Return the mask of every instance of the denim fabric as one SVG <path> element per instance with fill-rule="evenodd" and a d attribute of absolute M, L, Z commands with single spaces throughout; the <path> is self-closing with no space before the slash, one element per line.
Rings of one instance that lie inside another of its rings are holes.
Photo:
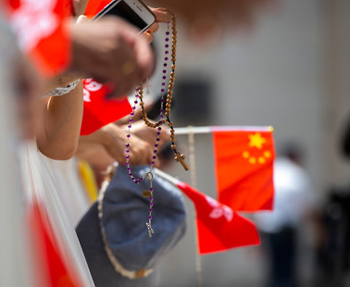
<path fill-rule="evenodd" d="M 106 191 L 103 202 L 103 223 L 109 245 L 117 259 L 125 269 L 134 270 L 155 268 L 161 257 L 171 250 L 184 235 L 186 228 L 186 216 L 184 204 L 179 190 L 165 180 L 153 175 L 154 201 L 152 227 L 155 232 L 150 239 L 146 225 L 148 221 L 149 198 L 142 197 L 142 190 L 149 190 L 149 182 L 145 179 L 138 185 L 131 181 L 124 166 L 119 166 L 116 171 Z M 133 280 L 123 277 L 115 271 L 105 252 L 100 232 L 97 213 L 97 203 L 95 203 L 80 222 L 76 230 L 96 287 L 120 286 L 124 287 L 133 286 L 154 286 L 156 277 L 153 273 L 148 277 Z M 133 167 L 133 173 L 139 177 L 148 171 L 149 167 Z"/>

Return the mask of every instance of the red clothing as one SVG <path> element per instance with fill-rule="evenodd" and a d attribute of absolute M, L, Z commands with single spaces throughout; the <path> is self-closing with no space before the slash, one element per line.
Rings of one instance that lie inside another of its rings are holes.
<path fill-rule="evenodd" d="M 65 20 L 69 17 L 73 15 L 73 6 L 71 0 L 42 0 L 38 1 L 34 0 L 5 0 L 4 3 L 7 10 L 8 21 L 16 34 L 19 46 L 28 57 L 41 75 L 45 77 L 51 77 L 63 71 L 69 66 L 71 55 L 71 43 L 70 38 L 65 27 Z"/>
<path fill-rule="evenodd" d="M 9 22 L 16 34 L 19 45 L 37 69 L 40 75 L 44 77 L 52 77 L 66 70 L 69 65 L 71 57 L 71 41 L 64 26 L 66 19 L 73 16 L 74 12 L 71 0 L 4 0 L 7 5 L 7 13 Z M 83 135 L 89 134 L 110 123 L 118 120 L 131 112 L 131 107 L 126 97 L 111 101 L 106 100 L 106 96 L 113 91 L 107 85 L 103 85 L 98 83 L 92 79 L 84 80 L 84 110 L 81 133 Z M 94 15 L 106 5 L 109 1 L 102 0 L 98 1 L 94 1 L 92 7 L 88 7 L 89 15 Z"/>

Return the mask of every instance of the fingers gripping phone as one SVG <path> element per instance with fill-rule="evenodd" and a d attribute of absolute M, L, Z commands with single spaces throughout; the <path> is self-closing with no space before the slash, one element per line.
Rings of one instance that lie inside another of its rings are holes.
<path fill-rule="evenodd" d="M 155 22 L 156 18 L 152 11 L 148 8 L 145 4 L 138 0 L 114 0 L 102 9 L 92 20 L 97 20 L 104 16 L 111 15 L 117 16 L 124 19 L 135 26 L 140 29 L 140 33 L 145 31 Z"/>

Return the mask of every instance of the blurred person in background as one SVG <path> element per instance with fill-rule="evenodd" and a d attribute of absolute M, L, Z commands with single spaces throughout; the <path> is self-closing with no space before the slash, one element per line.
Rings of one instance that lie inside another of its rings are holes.
<path fill-rule="evenodd" d="M 298 232 L 301 225 L 308 219 L 314 218 L 314 191 L 307 172 L 303 167 L 304 156 L 301 148 L 294 144 L 290 144 L 285 147 L 277 158 L 274 165 L 274 185 L 275 189 L 274 208 L 273 212 L 263 212 L 255 216 L 257 225 L 261 233 L 262 241 L 262 247 L 265 252 L 269 267 L 268 280 L 265 286 L 270 287 L 294 287 L 299 286 L 297 267 L 297 254 Z"/>
<path fill-rule="evenodd" d="M 315 286 L 323 287 L 334 286 L 338 287 L 349 286 L 350 262 L 350 190 L 349 179 L 345 183 L 332 185 L 327 191 L 327 197 L 322 207 L 322 222 L 324 230 L 324 239 L 321 245 L 319 245 L 316 251 L 317 277 L 315 282 Z M 350 160 L 350 121 L 349 116 L 344 122 L 341 133 L 339 144 L 340 153 L 343 159 Z"/>

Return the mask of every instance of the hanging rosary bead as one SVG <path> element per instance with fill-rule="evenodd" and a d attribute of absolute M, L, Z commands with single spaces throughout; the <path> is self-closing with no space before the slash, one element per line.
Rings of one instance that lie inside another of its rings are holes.
<path fill-rule="evenodd" d="M 153 174 L 152 172 L 157 156 L 159 145 L 161 130 L 161 126 L 167 123 L 170 128 L 170 135 L 171 147 L 174 152 L 176 161 L 181 163 L 185 170 L 190 169 L 185 160 L 185 156 L 176 150 L 175 137 L 175 132 L 172 121 L 171 122 L 170 117 L 173 91 L 175 76 L 176 46 L 177 40 L 176 19 L 174 13 L 166 9 L 163 9 L 171 15 L 172 21 L 168 23 L 165 41 L 165 52 L 162 75 L 161 92 L 161 105 L 160 109 L 159 120 L 155 122 L 150 121 L 144 108 L 143 95 L 143 85 L 141 84 L 136 90 L 135 98 L 131 113 L 130 114 L 127 137 L 126 152 L 126 165 L 128 173 L 134 183 L 139 184 L 144 178 L 150 182 L 150 190 L 142 190 L 142 195 L 149 198 L 149 212 L 147 226 L 150 238 L 154 232 L 151 226 L 153 206 Z M 150 169 L 143 177 L 137 178 L 133 175 L 130 163 L 130 153 L 131 143 L 130 145 L 131 130 L 137 104 L 140 104 L 142 118 L 146 126 L 158 129 L 151 162 Z M 168 81 L 167 89 L 166 91 L 167 69 L 169 65 L 171 69 Z M 170 56 L 169 57 L 170 39 L 170 33 L 171 35 L 171 65 L 168 63 Z M 171 24 L 171 33 L 169 30 Z M 147 83 L 147 90 L 149 86 Z"/>

